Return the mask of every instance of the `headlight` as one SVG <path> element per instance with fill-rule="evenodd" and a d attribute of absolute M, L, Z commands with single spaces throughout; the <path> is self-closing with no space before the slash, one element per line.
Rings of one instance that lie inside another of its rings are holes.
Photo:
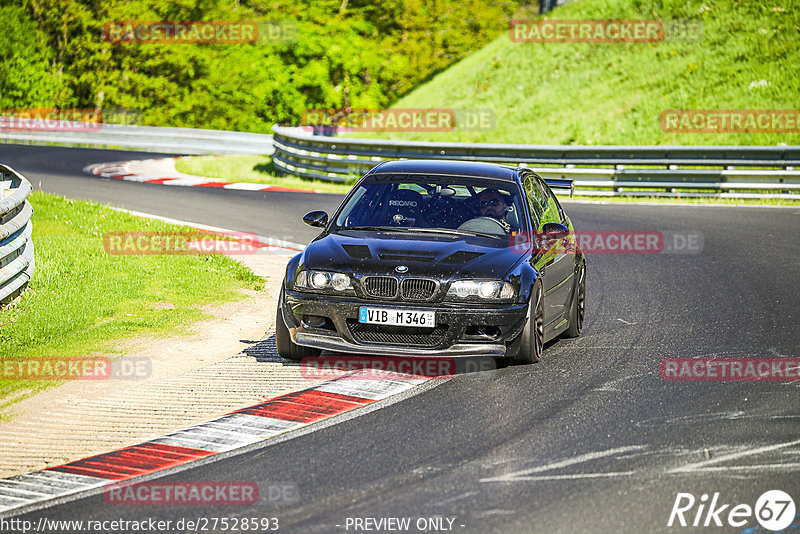
<path fill-rule="evenodd" d="M 333 289 L 339 291 L 344 291 L 348 289 L 352 289 L 350 277 L 344 274 L 340 273 L 334 273 L 330 279 L 330 284 Z"/>
<path fill-rule="evenodd" d="M 331 274 L 326 272 L 316 271 L 318 272 L 313 271 L 309 273 L 309 284 L 311 288 L 316 289 L 325 289 L 330 284 L 331 278 Z"/>
<path fill-rule="evenodd" d="M 463 280 L 452 283 L 448 291 L 448 296 L 460 299 L 478 298 L 483 300 L 494 299 L 498 299 L 505 300 L 514 298 L 515 292 L 513 285 L 509 282 L 495 281 Z"/>
<path fill-rule="evenodd" d="M 294 289 L 328 291 L 332 290 L 338 292 L 352 291 L 352 286 L 351 279 L 347 274 L 333 272 L 308 270 L 299 272 L 295 279 L 294 284 Z"/>

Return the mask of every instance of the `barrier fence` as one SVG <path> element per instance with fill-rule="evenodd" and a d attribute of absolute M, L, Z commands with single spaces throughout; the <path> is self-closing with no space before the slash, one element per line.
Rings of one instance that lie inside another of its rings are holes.
<path fill-rule="evenodd" d="M 66 128 L 59 128 L 58 124 L 51 128 L 44 124 L 39 127 L 28 127 L 17 118 L 1 116 L 0 123 L 21 126 L 14 128 L 0 128 L 0 141 L 24 144 L 55 144 L 60 145 L 136 149 L 169 154 L 271 154 L 272 136 L 267 134 L 185 128 L 157 127 L 103 123 L 72 123 Z"/>
<path fill-rule="evenodd" d="M 800 199 L 800 146 L 602 146 L 532 145 L 408 141 L 369 139 L 315 135 L 302 128 L 273 126 L 273 135 L 224 131 L 103 124 L 74 131 L 39 130 L 35 131 L 0 130 L 0 141 L 134 148 L 173 154 L 273 154 L 273 163 L 278 172 L 309 179 L 346 183 L 363 174 L 382 161 L 394 159 L 445 159 L 492 162 L 530 167 L 545 178 L 575 179 L 575 193 L 586 196 L 636 196 Z"/>
<path fill-rule="evenodd" d="M 34 249 L 31 237 L 32 229 L 31 218 L 33 211 L 27 198 L 31 191 L 31 185 L 25 178 L 10 167 L 0 164 L 0 304 L 8 303 L 23 290 L 32 276 L 34 268 Z"/>
<path fill-rule="evenodd" d="M 273 163 L 280 172 L 304 178 L 345 183 L 363 174 L 384 160 L 401 159 L 443 159 L 494 162 L 529 167 L 544 177 L 575 180 L 575 194 L 594 196 L 654 196 L 677 197 L 768 198 L 800 199 L 800 146 L 582 146 L 423 142 L 315 136 L 301 128 L 273 126 Z"/>

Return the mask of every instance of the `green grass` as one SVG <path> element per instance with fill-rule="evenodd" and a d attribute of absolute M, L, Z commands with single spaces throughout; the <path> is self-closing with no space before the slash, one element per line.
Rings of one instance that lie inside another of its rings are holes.
<path fill-rule="evenodd" d="M 204 305 L 243 298 L 242 288 L 259 289 L 264 282 L 240 263 L 221 255 L 108 255 L 103 246 L 103 236 L 109 232 L 146 231 L 173 231 L 185 233 L 186 228 L 140 218 L 110 209 L 97 203 L 69 200 L 59 196 L 37 192 L 28 197 L 34 209 L 33 228 L 36 267 L 27 291 L 12 305 L 0 311 L 0 358 L 18 360 L 28 358 L 67 358 L 88 356 L 97 351 L 121 355 L 120 340 L 142 334 L 163 336 L 185 334 L 189 325 L 208 316 L 200 308 Z M 0 408 L 55 383 L 31 380 L 0 380 Z"/>
<path fill-rule="evenodd" d="M 548 144 L 612 145 L 617 144 L 647 145 L 654 144 L 766 145 L 800 143 L 799 133 L 668 133 L 661 130 L 658 117 L 666 109 L 800 109 L 800 2 L 793 0 L 758 2 L 726 0 L 597 0 L 570 3 L 551 12 L 550 18 L 573 19 L 688 19 L 701 25 L 703 34 L 694 42 L 665 41 L 651 44 L 549 43 L 513 43 L 506 34 L 428 81 L 394 104 L 397 108 L 489 109 L 495 114 L 495 126 L 483 131 L 458 130 L 446 133 L 356 133 L 352 136 L 423 140 Z"/>
<path fill-rule="evenodd" d="M 314 180 L 305 180 L 300 178 L 288 176 L 276 176 L 270 155 L 244 155 L 242 156 L 193 156 L 180 158 L 176 164 L 176 169 L 183 173 L 236 182 L 262 183 L 290 188 L 319 190 L 324 192 L 345 194 L 349 191 L 352 185 L 330 183 Z"/>

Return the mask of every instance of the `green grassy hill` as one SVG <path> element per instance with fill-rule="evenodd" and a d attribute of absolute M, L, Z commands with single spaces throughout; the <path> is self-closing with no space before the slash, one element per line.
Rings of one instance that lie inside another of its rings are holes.
<path fill-rule="evenodd" d="M 507 33 L 414 90 L 393 105 L 400 108 L 438 107 L 494 110 L 495 127 L 482 131 L 458 131 L 446 133 L 384 133 L 379 137 L 430 140 L 556 144 L 800 144 L 799 133 L 664 133 L 658 118 L 665 109 L 800 109 L 800 2 L 796 0 L 661 0 L 579 0 L 550 12 L 551 19 L 687 19 L 699 25 L 702 32 L 649 44 L 547 43 L 514 43 Z"/>

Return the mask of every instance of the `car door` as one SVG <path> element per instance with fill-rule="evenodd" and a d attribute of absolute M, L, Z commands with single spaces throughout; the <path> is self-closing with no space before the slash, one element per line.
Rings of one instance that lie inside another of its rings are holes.
<path fill-rule="evenodd" d="M 570 231 L 569 237 L 552 243 L 548 251 L 551 255 L 552 262 L 548 267 L 549 273 L 553 278 L 553 284 L 550 288 L 550 292 L 546 294 L 547 300 L 554 312 L 554 319 L 563 314 L 566 321 L 572 292 L 574 271 L 574 256 L 575 242 L 574 233 Z M 557 222 L 571 229 L 570 221 L 566 216 L 551 189 L 544 184 L 542 178 L 537 178 L 544 191 L 547 204 L 544 210 L 543 224 L 550 222 Z"/>
<path fill-rule="evenodd" d="M 563 223 L 562 212 L 549 189 L 536 175 L 530 174 L 525 177 L 523 184 L 531 218 L 531 225 L 536 235 L 532 236 L 535 248 L 533 257 L 534 265 L 541 278 L 545 294 L 544 311 L 544 323 L 551 328 L 564 316 L 571 287 L 569 281 L 572 275 L 572 263 L 565 242 L 547 242 L 541 238 L 543 226 L 549 222 Z"/>
<path fill-rule="evenodd" d="M 533 235 L 529 237 L 533 244 L 533 250 L 531 262 L 539 275 L 545 295 L 556 285 L 555 275 L 550 268 L 553 264 L 554 254 L 542 245 L 541 234 L 546 201 L 544 192 L 534 175 L 528 174 L 523 181 L 523 188 L 525 193 L 530 219 L 530 224 Z M 544 322 L 546 326 L 555 319 L 554 309 L 549 306 L 549 299 L 545 298 L 544 307 Z"/>

